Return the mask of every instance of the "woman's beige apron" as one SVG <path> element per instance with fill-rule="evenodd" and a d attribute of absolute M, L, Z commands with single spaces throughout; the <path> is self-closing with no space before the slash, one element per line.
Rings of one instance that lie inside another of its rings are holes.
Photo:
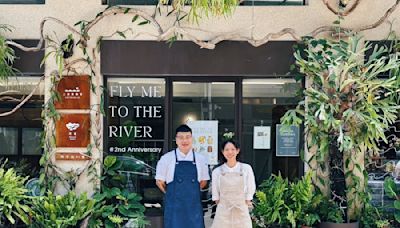
<path fill-rule="evenodd" d="M 220 182 L 220 198 L 219 202 L 217 206 L 216 212 L 213 223 L 211 228 L 252 228 L 251 220 L 248 207 L 245 201 L 244 182 L 243 174 L 241 164 L 240 164 L 240 173 L 234 172 L 225 172 L 223 166 L 221 166 L 221 174 L 219 182 Z"/>

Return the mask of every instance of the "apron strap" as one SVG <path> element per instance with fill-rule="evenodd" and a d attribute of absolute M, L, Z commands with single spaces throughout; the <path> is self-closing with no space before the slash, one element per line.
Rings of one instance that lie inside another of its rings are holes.
<path fill-rule="evenodd" d="M 175 156 L 176 164 L 180 163 L 178 161 L 176 149 L 174 149 Z"/>
<path fill-rule="evenodd" d="M 179 162 L 177 156 L 177 154 L 176 149 L 174 149 L 176 164 L 180 163 Z M 192 163 L 195 164 L 196 164 L 196 162 L 195 153 L 193 149 L 192 150 L 193 155 L 193 159 Z"/>

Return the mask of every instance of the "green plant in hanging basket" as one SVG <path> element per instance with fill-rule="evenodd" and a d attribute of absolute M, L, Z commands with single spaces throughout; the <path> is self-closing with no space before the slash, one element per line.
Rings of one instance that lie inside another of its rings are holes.
<path fill-rule="evenodd" d="M 368 155 L 367 151 L 379 151 L 378 144 L 379 140 L 387 141 L 384 132 L 396 120 L 399 107 L 398 103 L 400 79 L 399 68 L 400 64 L 399 53 L 394 52 L 388 47 L 380 47 L 362 42 L 362 38 L 356 35 L 352 35 L 344 40 L 332 40 L 309 38 L 304 39 L 305 49 L 298 48 L 295 53 L 297 71 L 307 79 L 308 86 L 304 90 L 305 101 L 300 102 L 296 109 L 288 111 L 280 121 L 285 125 L 297 125 L 304 123 L 308 139 L 307 146 L 312 155 L 309 161 L 312 169 L 329 173 L 330 181 L 317 176 L 318 186 L 323 186 L 332 191 L 328 196 L 333 198 L 344 207 L 348 209 L 346 213 L 348 220 L 357 220 L 362 210 L 367 176 L 364 165 L 364 154 Z M 368 58 L 364 60 L 366 51 L 372 52 Z"/>
<path fill-rule="evenodd" d="M 239 4 L 240 0 L 159 0 L 159 4 L 171 4 L 173 9 L 179 12 L 186 6 L 188 7 L 188 14 L 182 13 L 182 18 L 178 18 L 180 21 L 185 15 L 189 15 L 189 19 L 198 22 L 199 18 L 203 16 L 215 16 L 228 15 L 232 14 L 235 9 Z"/>

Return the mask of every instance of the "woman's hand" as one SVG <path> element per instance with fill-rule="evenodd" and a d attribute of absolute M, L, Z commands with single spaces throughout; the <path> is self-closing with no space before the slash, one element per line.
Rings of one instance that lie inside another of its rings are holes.
<path fill-rule="evenodd" d="M 249 208 L 249 209 L 253 209 L 253 204 L 251 200 L 245 200 L 246 204 Z"/>
<path fill-rule="evenodd" d="M 217 204 L 219 203 L 219 200 L 217 200 L 213 202 L 215 202 L 215 204 Z"/>

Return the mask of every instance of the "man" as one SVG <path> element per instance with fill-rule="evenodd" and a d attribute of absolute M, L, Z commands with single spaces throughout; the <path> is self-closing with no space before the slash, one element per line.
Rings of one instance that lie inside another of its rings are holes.
<path fill-rule="evenodd" d="M 160 190 L 165 193 L 164 214 L 164 228 L 204 228 L 203 210 L 202 210 L 200 189 L 205 187 L 210 178 L 208 170 L 208 166 L 206 158 L 198 153 L 194 153 L 192 147 L 193 140 L 191 128 L 186 125 L 181 125 L 176 130 L 176 143 L 178 148 L 169 152 L 162 156 L 157 165 L 156 172 L 156 183 Z"/>

